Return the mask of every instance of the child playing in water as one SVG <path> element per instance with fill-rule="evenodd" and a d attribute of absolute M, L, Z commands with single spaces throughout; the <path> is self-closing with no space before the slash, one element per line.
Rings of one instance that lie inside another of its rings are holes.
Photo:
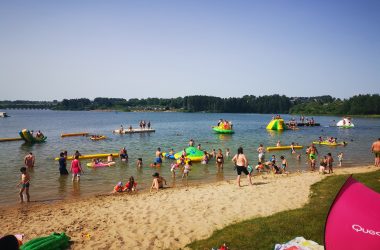
<path fill-rule="evenodd" d="M 161 164 L 156 162 L 154 162 L 150 164 L 150 167 L 154 168 L 158 168 L 161 167 Z"/>
<path fill-rule="evenodd" d="M 124 192 L 123 191 L 123 185 L 121 181 L 119 182 L 118 183 L 114 188 L 113 192 L 112 193 Z"/>
<path fill-rule="evenodd" d="M 339 163 L 339 167 L 343 166 L 342 165 L 343 157 L 343 152 L 341 152 L 337 155 Z"/>
<path fill-rule="evenodd" d="M 281 173 L 287 173 L 286 170 L 286 169 L 288 166 L 287 160 L 286 160 L 284 156 L 282 156 L 280 157 L 281 161 Z"/>
<path fill-rule="evenodd" d="M 297 154 L 296 158 L 297 160 L 301 160 L 301 154 Z"/>
<path fill-rule="evenodd" d="M 185 177 L 186 177 L 186 180 L 187 182 L 188 174 L 190 172 L 192 164 L 190 160 L 184 165 L 182 179 Z"/>
<path fill-rule="evenodd" d="M 328 157 L 324 156 L 325 157 L 321 158 L 320 163 L 319 172 L 320 174 L 324 174 L 326 173 L 325 171 L 327 164 L 327 160 L 326 158 Z"/>
<path fill-rule="evenodd" d="M 142 158 L 138 158 L 137 163 L 136 163 L 138 168 L 140 168 L 144 165 L 143 164 Z"/>
<path fill-rule="evenodd" d="M 230 150 L 228 147 L 226 150 L 225 156 L 226 154 L 226 158 L 229 158 L 230 154 Z"/>
<path fill-rule="evenodd" d="M 27 197 L 27 202 L 30 202 L 29 188 L 30 184 L 30 177 L 28 173 L 27 174 L 27 169 L 26 167 L 22 167 L 21 169 L 20 167 L 21 176 L 21 180 L 18 184 L 17 186 L 23 185 L 22 186 L 19 193 L 20 199 L 21 204 L 23 201 L 24 203 L 23 195 L 24 189 Z"/>
<path fill-rule="evenodd" d="M 83 171 L 84 172 L 81 167 L 81 165 L 79 159 L 79 155 L 75 155 L 75 159 L 73 160 L 71 164 L 71 168 L 70 170 L 72 173 L 72 181 L 76 180 L 75 179 L 76 176 L 77 178 L 78 183 L 80 180 L 80 175 Z"/>
<path fill-rule="evenodd" d="M 207 152 L 208 151 L 204 151 L 204 155 L 202 159 L 201 164 L 208 164 L 209 160 L 209 156 Z"/>
<path fill-rule="evenodd" d="M 172 176 L 174 179 L 176 175 L 176 171 L 179 167 L 179 164 L 178 163 L 175 163 L 171 164 L 171 170 L 170 170 L 172 174 Z"/>
<path fill-rule="evenodd" d="M 124 189 L 122 190 L 125 191 L 137 191 L 136 186 L 137 188 L 137 182 L 135 182 L 134 178 L 132 175 L 129 179 L 129 180 L 126 184 Z"/>
<path fill-rule="evenodd" d="M 294 148 L 295 144 L 294 146 L 294 142 L 292 142 L 291 145 L 291 154 L 295 154 L 296 152 Z"/>

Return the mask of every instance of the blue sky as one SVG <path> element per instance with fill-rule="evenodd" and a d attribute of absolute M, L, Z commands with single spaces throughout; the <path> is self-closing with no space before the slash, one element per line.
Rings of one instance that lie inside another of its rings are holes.
<path fill-rule="evenodd" d="M 0 1 L 0 100 L 48 100 L 85 97 L 92 99 L 98 97 L 142 98 L 149 97 L 174 97 L 199 94 L 226 97 L 238 97 L 247 94 L 259 95 L 282 94 L 289 96 L 312 96 L 329 94 L 335 97 L 346 98 L 357 94 L 380 93 L 380 1 L 325 1 L 321 0 L 267 1 L 180 1 L 158 1 Z"/>

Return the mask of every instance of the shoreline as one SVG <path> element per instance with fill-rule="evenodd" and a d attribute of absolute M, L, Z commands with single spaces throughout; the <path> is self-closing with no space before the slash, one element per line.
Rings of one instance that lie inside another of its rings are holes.
<path fill-rule="evenodd" d="M 309 201 L 310 186 L 328 176 L 310 172 L 300 173 L 295 173 L 287 175 L 262 175 L 253 177 L 254 187 L 247 186 L 246 178 L 242 178 L 243 187 L 238 188 L 234 179 L 211 183 L 192 185 L 188 187 L 165 188 L 157 193 L 151 193 L 147 190 L 132 195 L 126 193 L 110 195 L 98 195 L 94 197 L 58 201 L 51 203 L 23 204 L 0 208 L 3 226 L 0 230 L 0 234 L 17 233 L 25 234 L 25 241 L 55 232 L 67 232 L 73 242 L 71 249 L 116 248 L 124 248 L 131 247 L 136 248 L 175 249 L 182 248 L 193 240 L 205 238 L 211 235 L 214 230 L 219 229 L 236 222 L 255 217 L 267 216 L 282 211 L 290 210 L 301 207 Z M 346 174 L 368 172 L 380 170 L 373 166 L 362 166 L 349 168 L 335 168 L 335 174 Z M 203 223 L 193 223 L 200 220 Z"/>
<path fill-rule="evenodd" d="M 82 194 L 78 197 L 72 197 L 72 196 L 61 198 L 55 197 L 51 199 L 47 198 L 40 200 L 32 200 L 29 205 L 30 206 L 41 204 L 53 204 L 59 202 L 65 202 L 78 201 L 86 199 L 89 199 L 101 196 L 107 196 L 111 195 L 112 189 L 108 191 L 104 191 L 96 193 L 86 194 Z M 227 178 L 222 180 L 212 179 L 203 179 L 189 180 L 188 185 L 190 187 L 202 185 L 213 184 L 221 182 L 230 181 L 235 181 L 235 179 L 229 179 Z M 352 163 L 354 164 L 347 164 L 343 167 L 334 166 L 334 171 L 337 169 L 347 169 L 367 167 L 368 166 L 373 166 L 368 164 L 369 165 L 358 164 Z M 186 185 L 179 179 L 174 182 L 177 183 L 173 186 L 168 185 L 164 189 L 171 189 L 186 188 Z M 17 207 L 21 204 L 18 202 L 12 202 L 8 203 L 0 204 L 0 209 L 7 208 Z M 290 176 L 300 172 L 305 173 L 313 173 L 306 167 L 302 170 L 294 168 L 290 172 Z M 143 188 L 138 190 L 138 194 L 149 192 L 150 181 L 148 187 Z M 251 178 L 256 178 L 259 176 L 263 175 L 263 173 L 254 172 Z M 169 175 L 166 179 L 169 183 L 173 184 L 173 181 Z M 264 176 L 266 174 L 264 171 Z M 85 179 L 81 181 L 86 181 Z M 71 175 L 68 176 L 71 178 Z M 17 193 L 14 194 L 17 196 Z"/>

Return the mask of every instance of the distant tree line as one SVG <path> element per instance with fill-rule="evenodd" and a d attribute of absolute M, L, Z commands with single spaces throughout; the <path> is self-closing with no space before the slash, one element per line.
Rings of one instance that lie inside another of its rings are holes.
<path fill-rule="evenodd" d="M 121 98 L 110 98 L 98 97 L 92 100 L 86 98 L 72 99 L 64 99 L 61 101 L 45 102 L 47 101 L 0 101 L 0 109 L 14 108 L 27 109 L 78 110 L 109 110 L 132 111 L 162 111 L 169 110 L 189 112 L 215 112 L 238 113 L 249 113 L 284 114 L 288 113 L 309 115 L 310 114 L 363 115 L 380 115 L 380 97 L 377 93 L 373 95 L 357 95 L 343 100 L 329 96 L 305 97 L 287 97 L 283 95 L 271 95 L 261 96 L 247 95 L 237 98 L 222 98 L 218 97 L 197 95 L 173 98 L 149 98 L 141 99 L 133 98 L 128 100 Z"/>

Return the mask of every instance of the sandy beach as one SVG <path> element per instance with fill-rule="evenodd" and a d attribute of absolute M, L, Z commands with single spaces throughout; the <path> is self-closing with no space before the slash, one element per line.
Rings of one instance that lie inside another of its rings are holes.
<path fill-rule="evenodd" d="M 93 197 L 80 200 L 68 200 L 47 204 L 34 202 L 0 209 L 2 225 L 0 231 L 0 235 L 25 233 L 25 241 L 54 232 L 64 232 L 72 238 L 72 249 L 175 249 L 183 248 L 192 241 L 210 236 L 214 230 L 222 228 L 232 223 L 255 217 L 266 216 L 282 211 L 298 208 L 307 203 L 311 185 L 321 180 L 324 176 L 317 173 L 295 173 L 287 176 L 280 176 L 264 175 L 253 178 L 254 186 L 248 186 L 246 178 L 242 178 L 243 187 L 238 188 L 234 180 L 199 185 L 186 188 L 167 188 L 156 193 L 141 192 L 137 194 L 119 194 Z M 350 168 L 335 168 L 335 174 L 344 174 L 374 171 L 379 168 L 368 166 Z"/>

